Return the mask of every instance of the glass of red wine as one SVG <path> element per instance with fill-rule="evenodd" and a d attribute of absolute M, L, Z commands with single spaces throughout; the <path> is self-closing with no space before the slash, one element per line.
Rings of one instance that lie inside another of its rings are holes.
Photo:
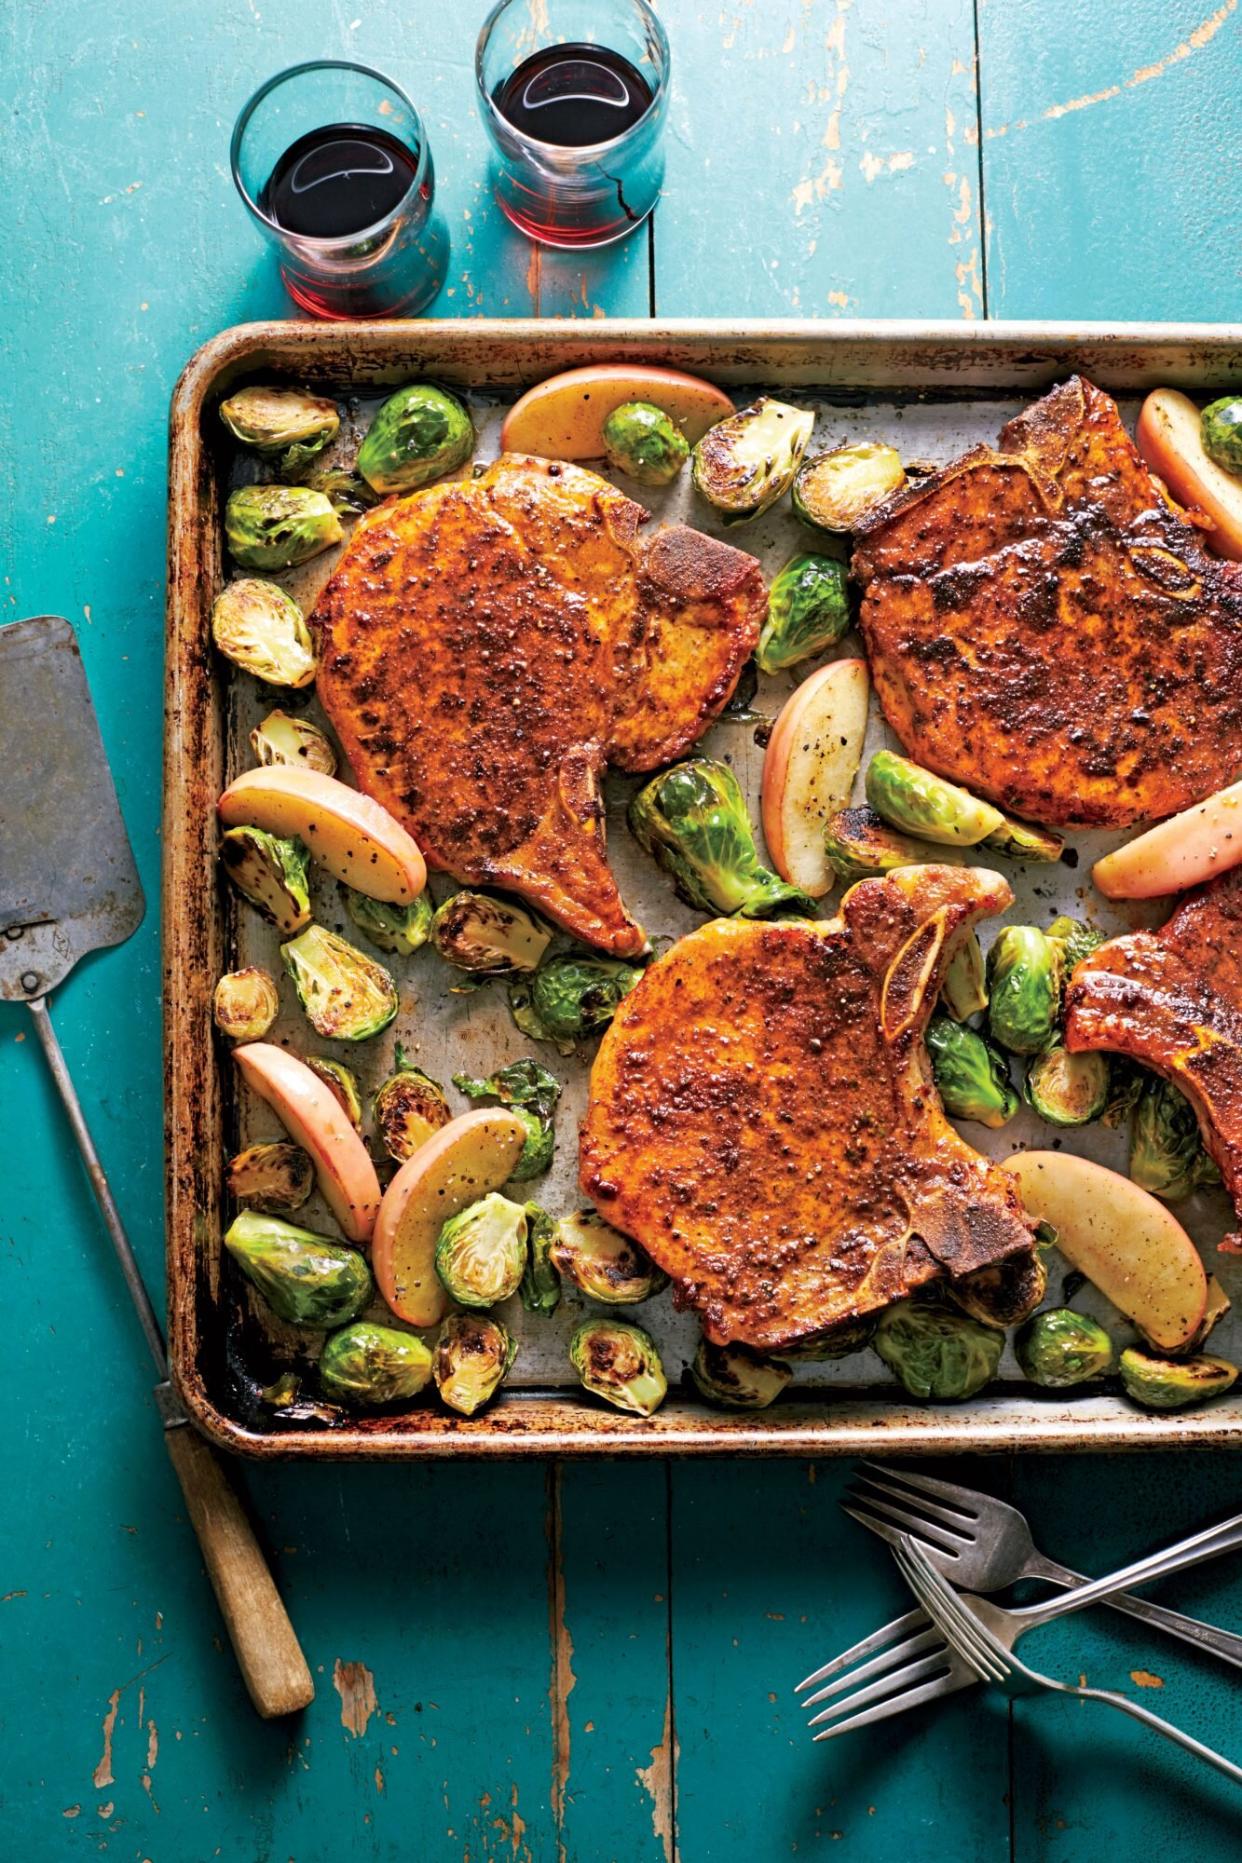
<path fill-rule="evenodd" d="M 492 145 L 494 194 L 504 214 L 531 238 L 556 247 L 598 247 L 623 238 L 643 222 L 658 200 L 664 169 L 662 134 L 667 107 L 670 53 L 666 33 L 646 0 L 540 0 L 498 0 L 482 27 L 475 55 L 479 106 Z"/>
<path fill-rule="evenodd" d="M 286 289 L 301 308 L 319 318 L 344 319 L 417 314 L 433 300 L 444 281 L 449 245 L 447 232 L 435 208 L 434 166 L 424 127 L 411 101 L 396 83 L 366 65 L 325 59 L 300 65 L 273 76 L 252 96 L 237 119 L 231 143 L 232 174 L 242 200 L 265 236 L 276 246 Z"/>

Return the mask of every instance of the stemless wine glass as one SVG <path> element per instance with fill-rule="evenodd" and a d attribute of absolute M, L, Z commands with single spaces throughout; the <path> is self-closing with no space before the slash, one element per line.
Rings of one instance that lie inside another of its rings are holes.
<path fill-rule="evenodd" d="M 417 314 L 436 296 L 443 282 L 448 262 L 449 237 L 434 204 L 434 166 L 424 127 L 412 101 L 394 81 L 368 66 L 340 60 L 318 60 L 292 67 L 272 77 L 249 99 L 235 122 L 230 153 L 233 178 L 241 198 L 262 232 L 277 247 L 284 285 L 299 306 L 318 318 L 337 319 Z"/>
<path fill-rule="evenodd" d="M 649 215 L 659 195 L 664 171 L 662 136 L 667 107 L 670 54 L 665 31 L 646 0 L 545 0 L 536 8 L 526 0 L 498 0 L 481 28 L 476 54 L 478 103 L 492 147 L 494 195 L 504 214 L 531 238 L 556 247 L 608 245 L 632 232 Z"/>

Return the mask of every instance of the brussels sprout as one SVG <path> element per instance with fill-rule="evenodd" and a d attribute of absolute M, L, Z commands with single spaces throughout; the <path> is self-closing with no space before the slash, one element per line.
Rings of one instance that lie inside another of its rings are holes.
<path fill-rule="evenodd" d="M 1015 1353 L 1024 1375 L 1032 1382 L 1044 1388 L 1057 1389 L 1070 1387 L 1106 1373 L 1113 1367 L 1113 1345 L 1105 1329 L 1094 1319 L 1067 1308 L 1058 1308 L 1036 1314 L 1020 1327 L 1014 1339 Z"/>
<path fill-rule="evenodd" d="M 673 876 L 679 897 L 700 910 L 752 919 L 788 916 L 815 916 L 815 902 L 765 868 L 758 858 L 748 811 L 736 778 L 725 764 L 697 757 L 676 765 L 655 777 L 631 800 L 627 819 L 637 841 Z"/>
<path fill-rule="evenodd" d="M 551 940 L 552 930 L 522 909 L 492 895 L 463 889 L 448 899 L 436 910 L 430 925 L 430 939 L 442 959 L 456 967 L 478 975 L 502 976 L 535 971 Z"/>
<path fill-rule="evenodd" d="M 213 994 L 213 1019 L 220 1032 L 237 1041 L 261 1040 L 269 1032 L 279 1013 L 279 997 L 276 981 L 262 967 L 249 967 L 222 975 Z"/>
<path fill-rule="evenodd" d="M 1052 1042 L 1060 1016 L 1063 960 L 1061 944 L 1031 925 L 1004 927 L 993 944 L 988 956 L 989 1028 L 994 1038 L 1014 1054 L 1038 1054 Z"/>
<path fill-rule="evenodd" d="M 1057 1037 L 1050 1048 L 1028 1061 L 1023 1090 L 1024 1097 L 1040 1117 L 1053 1126 L 1068 1128 L 1084 1125 L 1099 1118 L 1109 1102 L 1111 1072 L 1109 1057 L 1101 1052 L 1069 1053 Z"/>
<path fill-rule="evenodd" d="M 450 1297 L 462 1306 L 485 1309 L 512 1296 L 519 1289 L 527 1259 L 528 1218 L 524 1207 L 493 1191 L 444 1222 L 436 1245 L 435 1266 L 440 1280 Z"/>
<path fill-rule="evenodd" d="M 504 1327 L 494 1319 L 476 1314 L 452 1314 L 442 1322 L 433 1357 L 433 1375 L 441 1400 L 452 1409 L 470 1417 L 495 1395 L 515 1359 L 517 1346 Z"/>
<path fill-rule="evenodd" d="M 1047 936 L 1062 947 L 1062 979 L 1067 980 L 1078 963 L 1095 951 L 1104 940 L 1104 934 L 1091 925 L 1063 914 L 1056 918 L 1048 928 Z"/>
<path fill-rule="evenodd" d="M 372 1322 L 360 1322 L 330 1336 L 319 1359 L 319 1374 L 322 1387 L 329 1396 L 354 1404 L 384 1404 L 418 1395 L 431 1380 L 433 1363 L 430 1349 L 414 1335 Z"/>
<path fill-rule="evenodd" d="M 606 419 L 603 426 L 604 450 L 610 465 L 642 485 L 660 487 L 670 484 L 679 474 L 689 455 L 689 446 L 683 434 L 666 413 L 650 403 L 628 402 L 617 407 Z"/>
<path fill-rule="evenodd" d="M 996 1130 L 1005 1125 L 1019 1109 L 1019 1099 L 1011 1084 L 1006 1057 L 976 1030 L 942 1015 L 934 1015 L 926 1028 L 925 1039 L 934 1078 L 946 1112 L 954 1118 L 971 1120 Z"/>
<path fill-rule="evenodd" d="M 945 1401 L 969 1398 L 986 1385 L 997 1371 L 1004 1347 L 1003 1332 L 932 1300 L 902 1300 L 882 1310 L 874 1338 L 874 1349 L 913 1397 Z"/>
<path fill-rule="evenodd" d="M 834 1361 L 851 1355 L 868 1347 L 872 1342 L 876 1325 L 876 1315 L 871 1314 L 837 1323 L 821 1332 L 808 1336 L 794 1345 L 782 1348 L 782 1357 L 797 1361 L 816 1362 Z"/>
<path fill-rule="evenodd" d="M 307 1056 L 304 1063 L 328 1088 L 346 1114 L 356 1131 L 362 1132 L 363 1108 L 358 1078 L 351 1069 L 330 1057 L 318 1056 Z"/>
<path fill-rule="evenodd" d="M 825 830 L 827 859 L 840 878 L 851 884 L 859 879 L 892 871 L 905 866 L 929 863 L 940 857 L 938 851 L 898 833 L 870 807 L 860 806 L 840 811 L 829 819 Z"/>
<path fill-rule="evenodd" d="M 374 946 L 391 954 L 409 956 L 427 942 L 431 930 L 434 908 L 425 890 L 406 906 L 374 900 L 350 887 L 342 885 L 341 892 L 349 917 Z"/>
<path fill-rule="evenodd" d="M 309 1155 L 297 1144 L 281 1141 L 253 1145 L 236 1154 L 227 1165 L 226 1183 L 229 1192 L 238 1202 L 268 1214 L 283 1214 L 298 1210 L 309 1199 L 315 1184 L 314 1165 Z"/>
<path fill-rule="evenodd" d="M 571 1338 L 569 1349 L 570 1362 L 584 1388 L 617 1408 L 645 1416 L 654 1413 L 666 1395 L 667 1383 L 656 1342 L 642 1328 L 612 1319 L 593 1318 L 580 1325 Z"/>
<path fill-rule="evenodd" d="M 607 1224 L 593 1209 L 586 1209 L 558 1219 L 550 1251 L 551 1262 L 561 1276 L 572 1281 L 585 1295 L 601 1303 L 614 1305 L 637 1304 L 667 1286 L 667 1276 L 651 1262 L 639 1245 Z"/>
<path fill-rule="evenodd" d="M 562 1091 L 560 1082 L 534 1059 L 523 1059 L 508 1065 L 489 1077 L 476 1079 L 464 1074 L 453 1075 L 453 1084 L 471 1100 L 494 1099 L 512 1110 L 527 1129 L 527 1138 L 511 1175 L 511 1182 L 523 1182 L 547 1170 L 552 1162 L 555 1139 L 553 1124 L 556 1106 Z"/>
<path fill-rule="evenodd" d="M 388 972 L 336 934 L 314 922 L 295 939 L 280 946 L 282 960 L 295 985 L 302 1008 L 315 1031 L 326 1039 L 363 1040 L 380 1032 L 396 1017 L 399 1001 L 396 985 Z"/>
<path fill-rule="evenodd" d="M 298 932 L 310 923 L 311 911 L 308 882 L 309 853 L 300 840 L 281 838 L 254 827 L 242 825 L 226 830 L 221 840 L 220 861 L 233 884 L 285 937 Z"/>
<path fill-rule="evenodd" d="M 850 628 L 846 565 L 824 555 L 802 554 L 791 559 L 777 574 L 769 589 L 768 608 L 755 656 L 759 669 L 770 674 L 793 665 L 834 645 Z"/>
<path fill-rule="evenodd" d="M 1219 1172 L 1203 1147 L 1199 1125 L 1192 1106 L 1180 1090 L 1158 1076 L 1148 1075 L 1142 1086 L 1133 1113 L 1128 1168 L 1130 1177 L 1144 1189 L 1169 1201 L 1179 1201 L 1201 1187 L 1219 1182 Z"/>
<path fill-rule="evenodd" d="M 1238 1367 L 1223 1358 L 1205 1355 L 1175 1361 L 1164 1359 L 1135 1347 L 1128 1347 L 1121 1353 L 1118 1368 L 1126 1395 L 1147 1409 L 1172 1410 L 1207 1401 L 1229 1390 L 1238 1378 Z"/>
<path fill-rule="evenodd" d="M 1129 1121 L 1148 1075 L 1148 1070 L 1118 1054 L 1110 1055 L 1109 1097 L 1101 1117 L 1101 1124 L 1115 1130 Z"/>
<path fill-rule="evenodd" d="M 1013 859 L 1047 863 L 1059 861 L 1064 850 L 1064 840 L 1045 829 L 1003 815 L 1000 826 L 982 838 L 980 845 L 997 851 Z"/>
<path fill-rule="evenodd" d="M 694 1384 L 705 1399 L 728 1408 L 761 1409 L 768 1407 L 780 1395 L 792 1376 L 791 1367 L 779 1360 L 765 1356 L 740 1344 L 721 1346 L 702 1338 L 689 1369 Z"/>
<path fill-rule="evenodd" d="M 965 790 L 939 777 L 905 757 L 885 749 L 872 755 L 865 777 L 867 802 L 891 826 L 939 845 L 966 846 L 978 844 L 1004 820 L 1002 813 Z"/>
<path fill-rule="evenodd" d="M 944 974 L 939 1000 L 941 1008 L 956 1021 L 963 1022 L 986 1009 L 988 1002 L 984 958 L 978 938 L 972 931 L 955 945 Z"/>
<path fill-rule="evenodd" d="M 556 1233 L 556 1223 L 537 1203 L 529 1202 L 525 1205 L 528 1222 L 528 1256 L 519 1291 L 522 1306 L 528 1311 L 549 1317 L 559 1304 L 561 1293 L 560 1277 L 551 1259 L 551 1245 Z"/>
<path fill-rule="evenodd" d="M 1035 1248 L 944 1283 L 944 1291 L 955 1306 L 974 1319 L 1002 1330 L 1022 1323 L 1037 1309 L 1047 1292 L 1048 1274 L 1044 1255 Z"/>
<path fill-rule="evenodd" d="M 809 528 L 842 534 L 856 528 L 872 510 L 905 484 L 907 478 L 898 454 L 892 447 L 883 444 L 863 442 L 813 456 L 802 464 L 794 481 L 792 499 L 794 514 Z"/>
<path fill-rule="evenodd" d="M 620 1001 L 635 987 L 643 973 L 642 968 L 619 960 L 563 954 L 548 961 L 531 977 L 517 979 L 509 988 L 510 1008 L 518 1028 L 537 1039 L 566 1044 L 608 1026 Z"/>
<path fill-rule="evenodd" d="M 277 708 L 269 713 L 250 734 L 251 748 L 261 766 L 282 765 L 316 771 L 334 776 L 337 766 L 336 752 L 326 734 L 310 720 L 289 715 Z"/>
<path fill-rule="evenodd" d="M 225 1247 L 281 1320 L 323 1331 L 353 1320 L 372 1296 L 372 1277 L 361 1252 L 271 1216 L 247 1210 L 237 1216 L 223 1238 Z"/>
<path fill-rule="evenodd" d="M 344 533 L 332 504 L 324 494 L 301 486 L 251 485 L 234 490 L 227 501 L 225 520 L 227 548 L 234 561 L 242 567 L 260 570 L 279 570 L 303 563 L 343 540 Z"/>
<path fill-rule="evenodd" d="M 356 472 L 340 466 L 319 466 L 307 473 L 302 481 L 306 486 L 327 496 L 339 519 L 352 519 L 372 508 L 380 501 L 380 496 Z"/>
<path fill-rule="evenodd" d="M 212 638 L 217 649 L 240 668 L 267 683 L 301 689 L 314 680 L 318 664 L 311 635 L 297 601 L 276 585 L 256 578 L 243 578 L 230 583 L 214 601 L 211 620 Z"/>
<path fill-rule="evenodd" d="M 292 389 L 252 386 L 240 390 L 221 403 L 219 411 L 224 425 L 242 445 L 274 462 L 283 478 L 300 479 L 320 453 L 329 445 L 339 432 L 340 420 L 335 402 Z"/>
<path fill-rule="evenodd" d="M 1242 473 L 1242 396 L 1228 395 L 1213 402 L 1204 409 L 1200 417 L 1200 431 L 1203 447 L 1209 458 L 1226 470 L 1236 474 Z"/>
<path fill-rule="evenodd" d="M 814 428 L 814 413 L 763 396 L 751 406 L 717 423 L 700 439 L 693 451 L 692 477 L 696 490 L 732 524 L 755 518 L 775 503 L 791 485 Z"/>
<path fill-rule="evenodd" d="M 425 384 L 411 384 L 397 391 L 382 405 L 361 445 L 357 459 L 357 471 L 377 493 L 407 492 L 427 484 L 460 467 L 474 451 L 475 433 L 470 414 L 461 401 L 443 389 Z"/>
<path fill-rule="evenodd" d="M 301 1377 L 287 1370 L 259 1392 L 260 1401 L 271 1408 L 286 1421 L 293 1422 L 315 1421 L 333 1423 L 342 1420 L 339 1407 L 301 1395 Z"/>
<path fill-rule="evenodd" d="M 441 1087 L 424 1072 L 407 1061 L 402 1045 L 397 1043 L 395 1053 L 394 1071 L 376 1092 L 373 1102 L 373 1114 L 377 1133 L 388 1155 L 400 1163 L 408 1159 L 440 1128 L 448 1123 L 451 1115 L 447 1100 Z"/>

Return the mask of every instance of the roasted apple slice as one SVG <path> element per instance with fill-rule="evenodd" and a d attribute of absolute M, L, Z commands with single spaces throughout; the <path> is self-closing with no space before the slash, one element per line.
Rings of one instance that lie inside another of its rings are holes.
<path fill-rule="evenodd" d="M 374 1165 L 364 1143 L 334 1093 L 299 1058 L 270 1043 L 250 1042 L 233 1050 L 233 1058 L 246 1084 L 270 1105 L 293 1140 L 309 1154 L 314 1164 L 319 1187 L 346 1238 L 361 1244 L 370 1238 L 380 1207 L 380 1188 Z"/>
<path fill-rule="evenodd" d="M 1235 783 L 1150 829 L 1094 864 L 1092 875 L 1095 885 L 1109 899 L 1149 898 L 1182 891 L 1242 862 L 1242 783 Z"/>
<path fill-rule="evenodd" d="M 1214 527 L 1207 535 L 1208 544 L 1220 555 L 1242 561 L 1242 478 L 1222 467 L 1209 457 L 1202 444 L 1199 407 L 1185 395 L 1173 389 L 1159 389 L 1146 398 L 1136 428 L 1137 445 L 1148 466 L 1164 481 L 1173 497 L 1188 507 L 1197 507 L 1211 519 Z"/>
<path fill-rule="evenodd" d="M 603 423 L 623 403 L 648 402 L 669 415 L 692 447 L 714 423 L 736 412 L 728 394 L 709 382 L 677 370 L 638 364 L 600 364 L 563 372 L 530 388 L 511 408 L 501 429 L 502 450 L 553 459 L 580 460 L 604 457 Z"/>
<path fill-rule="evenodd" d="M 833 816 L 848 804 L 861 759 L 868 717 L 869 679 L 866 664 L 862 659 L 837 660 L 815 672 L 799 686 L 781 711 L 764 755 L 761 805 L 763 832 L 773 864 L 782 878 L 814 898 L 828 893 L 836 878 L 826 852 L 826 829 Z"/>
<path fill-rule="evenodd" d="M 281 766 L 267 766 L 244 772 L 220 795 L 218 814 L 225 827 L 247 824 L 280 836 L 300 838 L 310 852 L 335 878 L 366 896 L 390 904 L 408 905 L 426 886 L 426 868 L 419 848 L 407 831 L 380 803 L 330 776 L 315 770 Z"/>

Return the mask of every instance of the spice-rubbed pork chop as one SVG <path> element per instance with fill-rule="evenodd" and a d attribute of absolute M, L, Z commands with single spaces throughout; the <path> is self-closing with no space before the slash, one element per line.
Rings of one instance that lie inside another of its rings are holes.
<path fill-rule="evenodd" d="M 651 770 L 687 749 L 724 707 L 756 642 L 767 596 L 756 560 L 684 526 L 639 535 L 648 513 L 593 472 L 554 462 L 507 454 L 476 479 L 444 483 L 380 507 L 362 519 L 315 609 L 324 633 L 318 691 L 361 786 L 410 829 L 428 861 L 464 882 L 510 888 L 571 933 L 621 957 L 641 952 L 645 935 L 626 912 L 606 858 L 599 779 L 606 764 L 633 771 Z"/>
<path fill-rule="evenodd" d="M 698 1309 L 709 1339 L 775 1350 L 888 1303 L 942 1273 L 958 1276 L 1031 1248 L 1031 1231 L 1010 1176 L 966 1145 L 944 1117 L 921 1038 L 955 940 L 1013 897 L 1006 882 L 992 871 L 935 866 L 906 868 L 853 886 L 834 921 L 766 924 L 719 918 L 684 938 L 654 964 L 618 1009 L 592 1069 L 580 1158 L 581 1184 L 606 1220 L 637 1239 L 676 1282 L 679 1300 Z"/>
<path fill-rule="evenodd" d="M 1002 430 L 998 449 L 981 447 L 897 496 L 870 521 L 855 550 L 852 570 L 864 589 L 860 624 L 886 719 L 914 758 L 1024 817 L 1054 825 L 1121 825 L 1178 811 L 1218 788 L 1242 767 L 1242 575 L 1204 550 L 1199 533 L 1169 502 L 1124 430 L 1112 399 L 1079 377 L 1056 388 Z"/>

